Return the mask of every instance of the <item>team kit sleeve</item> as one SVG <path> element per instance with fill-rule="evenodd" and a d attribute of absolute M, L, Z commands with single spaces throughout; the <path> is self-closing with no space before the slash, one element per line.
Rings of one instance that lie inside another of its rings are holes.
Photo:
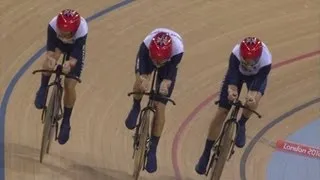
<path fill-rule="evenodd" d="M 147 74 L 151 74 L 154 68 L 153 69 L 153 65 L 149 57 L 149 50 L 145 44 L 146 43 L 142 42 L 139 48 L 139 49 L 136 60 L 136 73 L 139 73 L 140 75 Z"/>
<path fill-rule="evenodd" d="M 178 67 L 178 66 L 180 63 L 182 59 L 184 53 L 183 52 L 176 55 L 174 55 L 171 59 L 171 61 L 166 64 L 166 65 L 168 69 L 167 68 L 167 73 L 165 75 L 164 79 L 168 79 L 169 80 L 174 81 L 177 75 Z"/>
<path fill-rule="evenodd" d="M 87 35 L 84 36 L 79 38 L 75 41 L 73 50 L 72 51 L 70 54 L 70 57 L 75 58 L 77 61 L 77 63 L 80 63 L 84 61 L 86 52 L 85 53 L 86 49 L 86 45 Z"/>
<path fill-rule="evenodd" d="M 47 42 L 46 47 L 47 51 L 50 51 L 55 52 L 56 45 L 57 39 L 57 35 L 55 31 L 50 25 L 49 23 L 47 30 Z"/>
<path fill-rule="evenodd" d="M 240 62 L 236 56 L 232 53 L 231 54 L 229 58 L 229 62 L 227 71 L 226 78 L 228 81 L 228 85 L 233 85 L 237 86 L 239 83 L 240 79 L 240 72 L 239 70 Z"/>
<path fill-rule="evenodd" d="M 254 79 L 254 83 L 253 84 L 249 89 L 249 90 L 254 91 L 259 91 L 260 87 L 264 84 L 267 79 L 268 76 L 271 70 L 272 65 L 270 64 L 268 65 L 267 65 L 261 68 L 260 70 Z"/>

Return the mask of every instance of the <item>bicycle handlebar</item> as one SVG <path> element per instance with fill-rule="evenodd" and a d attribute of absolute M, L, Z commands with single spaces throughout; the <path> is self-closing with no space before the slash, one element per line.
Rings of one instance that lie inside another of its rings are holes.
<path fill-rule="evenodd" d="M 127 94 L 129 95 L 127 96 L 135 95 L 133 94 L 138 95 L 144 95 L 152 97 L 156 97 L 165 99 L 169 101 L 174 105 L 176 105 L 175 101 L 171 99 L 170 98 L 160 94 L 158 94 L 147 92 L 131 92 Z"/>
<path fill-rule="evenodd" d="M 259 119 L 260 118 L 263 117 L 257 112 L 256 111 L 249 108 L 244 105 L 243 104 L 240 100 L 239 100 L 232 102 L 233 101 L 229 101 L 230 104 L 235 106 L 241 108 L 248 110 L 253 113 L 257 115 Z M 217 100 L 219 101 L 215 101 L 215 105 L 216 105 L 221 101 Z"/>
<path fill-rule="evenodd" d="M 41 69 L 33 71 L 32 74 L 35 74 L 41 72 L 51 73 L 55 74 L 59 76 L 62 75 L 72 79 L 74 79 L 80 83 L 81 83 L 81 80 L 77 77 L 73 75 L 66 74 L 62 72 L 62 65 L 57 65 L 56 69 L 54 70 Z"/>

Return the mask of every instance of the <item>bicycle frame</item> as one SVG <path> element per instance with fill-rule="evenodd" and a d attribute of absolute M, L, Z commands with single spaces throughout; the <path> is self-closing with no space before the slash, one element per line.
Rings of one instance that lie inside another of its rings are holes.
<path fill-rule="evenodd" d="M 137 127 L 136 133 L 137 131 L 138 133 L 141 122 L 141 118 L 143 117 L 143 113 L 144 113 L 149 110 L 154 114 L 156 113 L 156 110 L 154 106 L 154 101 L 151 99 L 155 96 L 152 95 L 155 93 L 155 86 L 158 69 L 156 69 L 153 74 L 152 81 L 152 86 L 151 86 L 149 99 L 146 107 L 142 109 L 140 113 L 140 117 L 136 127 Z"/>
<path fill-rule="evenodd" d="M 236 105 L 231 112 L 230 117 L 225 121 L 223 125 L 222 130 L 217 140 L 218 144 L 218 147 L 220 147 L 221 143 L 221 141 L 220 141 L 223 136 L 225 132 L 226 125 L 229 123 L 235 123 L 236 125 L 236 129 L 235 138 L 238 134 L 239 124 L 237 120 L 237 116 L 239 112 L 240 108 L 241 107 Z M 234 148 L 234 144 L 233 142 L 232 151 Z"/>
<path fill-rule="evenodd" d="M 56 75 L 55 73 L 55 78 L 53 82 L 50 83 L 47 87 L 45 100 L 45 104 L 47 103 L 47 98 L 49 90 L 50 87 L 54 87 L 52 88 L 56 87 L 59 95 L 62 95 L 63 89 L 62 85 L 61 84 L 62 79 L 59 73 L 57 73 Z M 45 109 L 44 107 L 43 112 L 45 111 L 47 107 L 45 106 Z M 62 109 L 60 104 L 60 109 L 62 113 Z M 61 97 L 58 98 L 61 100 Z M 58 67 L 60 67 L 59 65 Z"/>
<path fill-rule="evenodd" d="M 77 77 L 73 76 L 69 76 L 62 71 L 63 65 L 66 60 L 67 60 L 68 56 L 67 54 L 63 54 L 63 59 L 61 64 L 57 65 L 56 70 L 48 70 L 42 69 L 33 71 L 32 73 L 35 74 L 39 72 L 44 72 L 56 74 L 55 75 L 54 81 L 49 84 L 46 89 L 45 98 L 45 107 L 43 108 L 41 117 L 42 123 L 44 123 L 44 119 L 47 109 L 46 103 L 47 104 L 49 88 L 53 86 L 54 89 L 56 86 L 59 95 L 61 96 L 59 97 L 58 97 L 60 102 L 59 103 L 59 111 L 62 115 L 63 113 L 63 112 L 61 104 L 62 97 L 61 97 L 63 93 L 63 86 L 61 85 L 62 77 L 60 76 L 66 76 L 73 79 L 77 80 L 80 84 L 81 82 L 81 80 Z M 59 120 L 61 118 L 60 116 Z"/>
<path fill-rule="evenodd" d="M 213 159 L 217 156 L 216 155 L 219 157 L 220 150 L 221 144 L 221 140 L 223 136 L 224 136 L 226 132 L 226 128 L 228 124 L 230 124 L 235 123 L 236 127 L 235 131 L 235 135 L 232 140 L 232 145 L 230 151 L 230 153 L 228 159 L 229 160 L 234 153 L 235 139 L 237 137 L 239 130 L 239 124 L 237 120 L 237 116 L 241 108 L 247 109 L 255 114 L 260 118 L 261 118 L 261 115 L 255 111 L 250 109 L 247 107 L 243 105 L 241 101 L 237 99 L 233 102 L 230 103 L 234 106 L 232 110 L 231 111 L 230 117 L 228 117 L 226 121 L 223 124 L 222 130 L 213 147 L 213 154 L 211 159 L 209 163 L 209 166 L 206 173 L 206 177 L 208 175 L 209 171 L 212 167 L 214 161 L 216 161 L 216 159 Z M 216 106 L 219 102 L 220 101 L 215 101 Z"/>
<path fill-rule="evenodd" d="M 72 75 L 68 75 L 62 71 L 64 62 L 67 60 L 68 56 L 67 54 L 63 54 L 63 57 L 62 64 L 57 65 L 55 70 L 51 70 L 43 69 L 33 71 L 32 74 L 35 74 L 39 72 L 46 73 L 55 74 L 54 82 L 50 83 L 46 88 L 45 99 L 44 109 L 43 107 L 41 119 L 43 124 L 44 124 L 42 136 L 41 147 L 40 158 L 40 162 L 42 162 L 45 151 L 49 154 L 50 145 L 53 138 L 53 133 L 55 133 L 55 140 L 59 139 L 58 138 L 58 122 L 62 117 L 63 112 L 61 103 L 63 92 L 63 88 L 61 84 L 62 78 L 61 76 L 63 76 L 74 79 L 81 83 L 81 80 L 77 77 Z M 48 97 L 49 89 L 50 87 L 54 87 L 53 88 L 49 102 L 48 108 L 47 106 Z M 55 132 L 51 129 L 55 127 Z M 49 115 L 48 113 L 47 115 L 48 111 L 49 109 Z"/>
<path fill-rule="evenodd" d="M 149 99 L 147 105 L 140 111 L 140 115 L 136 126 L 134 136 L 133 149 L 134 149 L 132 158 L 135 158 L 136 152 L 142 144 L 143 148 L 142 150 L 143 154 L 141 161 L 142 165 L 142 170 L 146 169 L 145 168 L 145 163 L 147 152 L 149 151 L 150 133 L 150 127 L 148 127 L 148 131 L 147 134 L 141 134 L 140 130 L 144 130 L 140 128 L 146 128 L 144 127 L 150 126 L 150 121 L 151 117 L 150 114 L 144 114 L 146 113 L 150 113 L 154 116 L 152 116 L 153 121 L 155 116 L 156 110 L 154 100 L 157 97 L 163 98 L 169 101 L 175 106 L 175 102 L 168 97 L 165 96 L 160 94 L 157 94 L 157 88 L 156 84 L 158 79 L 157 77 L 158 73 L 158 69 L 157 67 L 153 73 L 151 87 L 150 91 L 148 93 L 144 92 L 132 92 L 128 93 L 128 96 L 133 95 L 131 94 L 145 95 L 149 96 Z M 144 142 L 140 142 L 140 136 L 141 136 L 147 139 L 142 141 Z M 135 174 L 135 178 L 139 176 L 139 175 L 139 171 L 134 173 L 138 173 L 138 174 Z M 145 119 L 145 115 L 147 115 L 149 119 Z M 139 155 L 138 158 L 141 158 Z"/>
<path fill-rule="evenodd" d="M 238 99 L 237 99 L 233 102 L 230 103 L 235 107 L 231 110 L 231 112 L 230 116 L 224 123 L 223 128 L 217 140 L 217 141 L 220 140 L 223 135 L 225 127 L 227 123 L 235 123 L 236 125 L 236 135 L 237 137 L 238 133 L 239 124 L 237 120 L 237 116 L 241 108 L 246 109 L 252 112 L 258 116 L 258 118 L 261 118 L 261 115 L 255 111 L 250 109 L 242 104 L 242 102 Z M 220 101 L 216 101 L 215 104 L 217 105 L 219 102 Z"/>

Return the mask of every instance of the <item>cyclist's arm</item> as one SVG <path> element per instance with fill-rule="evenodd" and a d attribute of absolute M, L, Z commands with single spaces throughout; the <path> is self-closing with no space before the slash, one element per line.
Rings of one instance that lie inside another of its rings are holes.
<path fill-rule="evenodd" d="M 261 68 L 257 75 L 256 76 L 253 83 L 249 88 L 249 92 L 248 93 L 258 92 L 263 84 L 264 84 L 267 79 L 268 76 L 271 70 L 271 66 L 273 65 L 270 64 L 268 65 L 267 65 Z"/>
<path fill-rule="evenodd" d="M 147 76 L 151 74 L 154 68 L 150 58 L 149 55 L 149 50 L 145 44 L 146 43 L 142 42 L 139 48 L 139 49 L 136 60 L 136 65 L 135 70 L 138 74 L 143 76 Z"/>
<path fill-rule="evenodd" d="M 51 24 L 48 24 L 47 31 L 47 39 L 46 46 L 47 54 L 46 52 L 47 57 L 52 57 L 56 59 L 58 58 L 54 57 L 55 53 L 55 50 L 57 42 L 58 41 L 57 34 L 54 29 L 49 25 Z"/>
<path fill-rule="evenodd" d="M 166 71 L 164 79 L 171 81 L 171 82 L 174 81 L 177 75 L 178 69 L 178 67 L 181 61 L 183 56 L 183 52 L 178 54 L 172 57 L 170 63 L 169 61 L 167 65 L 166 63 Z"/>
<path fill-rule="evenodd" d="M 237 89 L 237 85 L 239 84 L 240 72 L 239 70 L 240 62 L 236 56 L 232 53 L 231 54 L 229 58 L 229 63 L 227 73 L 225 78 L 228 79 L 229 88 L 233 89 Z"/>
<path fill-rule="evenodd" d="M 73 49 L 70 55 L 69 61 L 70 61 L 72 67 L 74 67 L 78 62 L 80 63 L 84 61 L 85 60 L 86 50 L 86 45 L 87 35 L 85 35 L 79 38 L 75 41 Z"/>

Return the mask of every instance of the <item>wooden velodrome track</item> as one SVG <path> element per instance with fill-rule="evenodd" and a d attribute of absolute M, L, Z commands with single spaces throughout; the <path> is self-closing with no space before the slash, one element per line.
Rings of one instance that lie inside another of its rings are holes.
<path fill-rule="evenodd" d="M 263 119 L 252 118 L 248 126 L 248 137 L 252 137 L 272 120 L 290 109 L 316 98 L 319 94 L 319 73 L 318 62 L 320 30 L 319 19 L 319 0 L 273 0 L 265 1 L 249 0 L 245 1 L 235 0 L 165 0 L 161 1 L 143 0 L 133 1 L 90 22 L 86 61 L 82 77 L 83 83 L 77 87 L 77 100 L 72 119 L 72 133 L 69 142 L 64 146 L 54 143 L 50 156 L 46 156 L 44 165 L 38 161 L 42 125 L 40 121 L 41 112 L 34 108 L 33 101 L 41 77 L 32 75 L 30 71 L 41 67 L 42 57 L 32 59 L 37 61 L 32 64 L 30 58 L 45 44 L 47 23 L 61 9 L 69 7 L 77 9 L 85 18 L 120 2 L 116 0 L 74 1 L 42 1 L 2 0 L 0 4 L 1 54 L 0 59 L 0 94 L 2 98 L 0 115 L 2 132 L 1 142 L 5 149 L 1 149 L 1 165 L 5 167 L 0 173 L 7 180 L 46 180 L 129 179 L 132 169 L 132 133 L 124 127 L 124 120 L 131 105 L 131 100 L 126 95 L 131 89 L 134 78 L 133 73 L 136 52 L 139 44 L 147 33 L 156 27 L 169 27 L 179 32 L 184 39 L 186 53 L 180 68 L 176 87 L 173 96 L 177 103 L 175 107 L 169 105 L 167 112 L 168 117 L 159 147 L 157 173 L 150 175 L 142 172 L 142 179 L 175 180 L 196 180 L 205 179 L 194 172 L 194 166 L 202 150 L 208 126 L 215 109 L 211 100 L 219 89 L 227 64 L 228 57 L 234 44 L 247 35 L 258 35 L 271 49 L 274 65 L 308 53 L 312 54 L 295 59 L 300 60 L 278 66 L 272 70 L 266 94 L 261 103 L 259 110 L 263 115 Z M 262 180 L 266 178 L 265 171 L 273 148 L 263 143 L 257 143 L 252 150 L 246 162 L 246 177 L 239 177 L 240 160 L 244 149 L 237 149 L 236 153 L 226 167 L 223 179 L 238 180 L 245 178 L 249 180 Z M 263 138 L 272 141 L 283 138 L 319 116 L 316 106 L 313 105 L 282 122 L 266 133 Z"/>

